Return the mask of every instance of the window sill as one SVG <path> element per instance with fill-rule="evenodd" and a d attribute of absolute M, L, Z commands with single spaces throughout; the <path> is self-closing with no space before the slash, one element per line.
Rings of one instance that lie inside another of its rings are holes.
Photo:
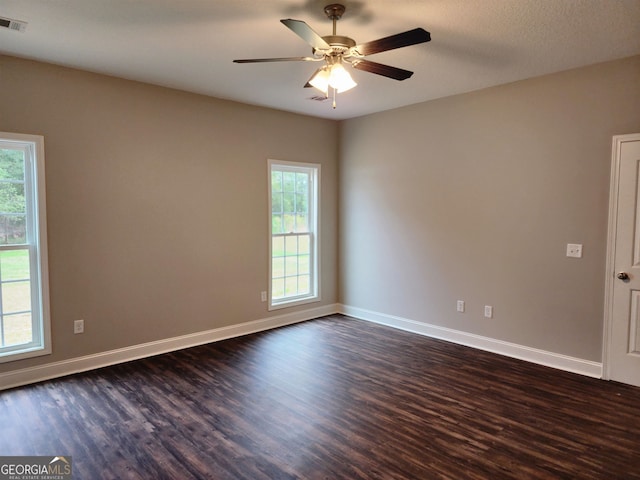
<path fill-rule="evenodd" d="M 51 348 L 40 346 L 36 346 L 8 352 L 0 353 L 0 363 L 4 363 L 8 362 L 21 360 L 29 358 L 47 355 L 51 354 L 52 352 Z"/>
<path fill-rule="evenodd" d="M 321 298 L 319 295 L 314 296 L 288 300 L 286 298 L 275 303 L 271 303 L 268 308 L 269 311 L 292 307 L 305 304 L 314 303 L 320 302 Z"/>

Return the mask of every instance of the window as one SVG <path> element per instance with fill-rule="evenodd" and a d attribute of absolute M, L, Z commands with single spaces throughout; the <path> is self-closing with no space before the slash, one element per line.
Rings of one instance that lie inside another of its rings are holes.
<path fill-rule="evenodd" d="M 318 198 L 320 174 L 320 165 L 303 163 L 285 162 L 269 160 L 270 240 L 270 267 L 269 308 L 272 309 L 319 300 L 318 271 L 318 237 L 319 202 Z"/>
<path fill-rule="evenodd" d="M 0 133 L 0 363 L 33 356 L 51 353 L 48 302 L 47 265 L 44 174 L 44 140 L 39 136 Z"/>

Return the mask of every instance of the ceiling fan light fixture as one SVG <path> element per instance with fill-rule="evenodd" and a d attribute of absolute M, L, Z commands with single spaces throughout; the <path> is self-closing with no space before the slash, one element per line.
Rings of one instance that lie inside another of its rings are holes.
<path fill-rule="evenodd" d="M 329 86 L 335 89 L 340 93 L 347 91 L 358 85 L 352 78 L 341 63 L 336 63 L 330 66 L 330 73 L 328 81 Z"/>
<path fill-rule="evenodd" d="M 309 80 L 309 84 L 325 94 L 325 96 L 328 96 L 329 80 L 330 75 L 329 68 L 325 66 L 316 73 L 313 78 Z"/>

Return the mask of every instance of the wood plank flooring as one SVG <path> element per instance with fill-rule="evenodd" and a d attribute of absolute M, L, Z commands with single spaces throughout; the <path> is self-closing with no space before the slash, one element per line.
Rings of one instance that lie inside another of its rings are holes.
<path fill-rule="evenodd" d="M 218 480 L 339 479 L 640 479 L 640 388 L 588 378 L 336 315 L 308 322 L 12 390 L 0 392 L 0 455 L 72 455 L 75 479 L 214 479 Z"/>

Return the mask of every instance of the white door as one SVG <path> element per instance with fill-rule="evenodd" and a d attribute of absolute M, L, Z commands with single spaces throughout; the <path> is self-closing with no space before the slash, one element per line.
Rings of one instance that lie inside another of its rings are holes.
<path fill-rule="evenodd" d="M 604 366 L 605 378 L 630 384 L 640 386 L 640 134 L 617 136 L 613 138 L 613 148 L 607 270 L 607 291 L 605 321 Z"/>

